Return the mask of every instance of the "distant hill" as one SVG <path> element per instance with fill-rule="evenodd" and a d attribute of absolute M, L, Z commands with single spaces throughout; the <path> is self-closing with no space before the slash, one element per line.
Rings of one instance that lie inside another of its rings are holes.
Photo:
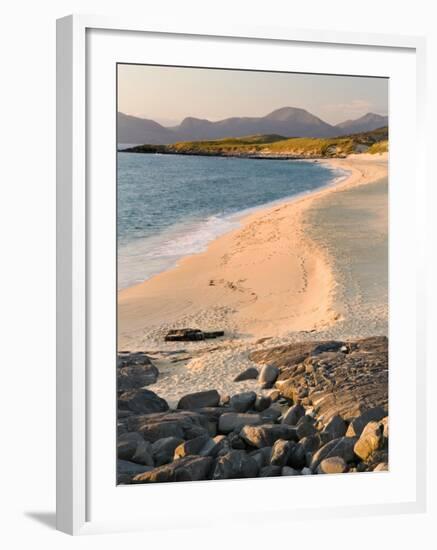
<path fill-rule="evenodd" d="M 162 145 L 145 144 L 130 148 L 125 152 L 152 154 L 156 153 L 167 154 L 178 154 L 208 156 L 225 156 L 251 158 L 323 158 L 344 157 L 353 153 L 382 153 L 388 151 L 388 126 L 371 131 L 336 137 L 320 138 L 302 137 L 288 138 L 277 135 L 254 135 L 237 138 L 228 138 L 216 140 L 208 140 L 180 142 L 174 144 Z"/>
<path fill-rule="evenodd" d="M 284 107 L 274 111 L 263 117 L 234 117 L 214 122 L 193 117 L 187 117 L 177 126 L 169 128 L 149 119 L 143 119 L 118 112 L 118 143 L 159 144 L 170 144 L 183 141 L 209 140 L 263 134 L 276 134 L 288 137 L 330 137 L 364 131 L 369 131 L 388 124 L 388 117 L 370 113 L 354 121 L 347 121 L 335 126 L 329 124 L 304 109 L 292 107 Z"/>
<path fill-rule="evenodd" d="M 388 125 L 388 116 L 383 116 L 373 113 L 368 113 L 363 116 L 357 119 L 353 120 L 348 120 L 344 122 L 337 125 L 336 127 L 340 129 L 344 132 L 351 133 L 364 132 L 371 131 L 377 128 L 383 127 Z"/>

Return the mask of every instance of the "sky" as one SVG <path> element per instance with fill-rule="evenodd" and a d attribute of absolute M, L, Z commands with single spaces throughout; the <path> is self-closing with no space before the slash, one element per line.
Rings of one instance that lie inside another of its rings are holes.
<path fill-rule="evenodd" d="M 187 116 L 207 119 L 213 121 L 235 116 L 263 116 L 278 108 L 287 106 L 305 109 L 329 123 L 334 124 L 372 112 L 383 115 L 388 114 L 388 79 L 366 77 L 247 71 L 231 70 L 118 64 L 118 110 L 127 114 L 152 119 L 166 126 L 177 125 Z"/>

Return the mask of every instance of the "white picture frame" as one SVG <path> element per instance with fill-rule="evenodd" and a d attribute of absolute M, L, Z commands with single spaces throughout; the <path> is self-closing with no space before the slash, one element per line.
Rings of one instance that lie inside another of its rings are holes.
<path fill-rule="evenodd" d="M 159 505 L 154 517 L 143 510 L 129 519 L 119 516 L 115 507 L 94 515 L 89 513 L 95 502 L 113 498 L 103 492 L 102 485 L 94 484 L 94 456 L 91 450 L 95 434 L 96 414 L 89 414 L 98 399 L 110 419 L 111 388 L 103 383 L 99 390 L 93 382 L 93 349 L 95 337 L 92 327 L 97 314 L 93 294 L 92 252 L 96 236 L 92 221 L 101 213 L 95 211 L 95 190 L 90 184 L 94 176 L 89 147 L 93 140 L 92 132 L 101 131 L 95 123 L 89 130 L 90 111 L 93 105 L 90 88 L 95 64 L 89 56 L 103 47 L 90 36 L 96 31 L 114 44 L 116 33 L 130 37 L 121 61 L 131 61 L 126 57 L 140 38 L 150 36 L 164 44 L 166 40 L 220 40 L 227 44 L 238 43 L 248 48 L 311 44 L 318 48 L 334 47 L 351 50 L 394 52 L 414 57 L 415 74 L 410 96 L 405 88 L 405 96 L 408 100 L 415 95 L 414 105 L 410 105 L 416 140 L 415 164 L 410 169 L 415 181 L 416 211 L 416 234 L 409 246 L 416 248 L 414 266 L 403 274 L 411 299 L 405 306 L 412 316 L 416 339 L 405 357 L 414 357 L 415 380 L 414 400 L 416 408 L 414 420 L 415 448 L 415 467 L 407 497 L 385 501 L 341 502 L 329 507 L 322 505 L 297 507 L 280 502 L 276 508 L 252 508 L 244 518 L 256 521 L 257 513 L 284 518 L 286 513 L 293 510 L 293 518 L 324 517 L 331 515 L 366 515 L 373 513 L 421 512 L 425 510 L 426 494 L 425 433 L 426 404 L 425 399 L 425 282 L 424 225 L 420 215 L 425 209 L 424 143 L 425 41 L 422 37 L 344 33 L 278 28 L 225 28 L 192 28 L 157 27 L 144 22 L 90 16 L 72 15 L 57 21 L 57 529 L 70 534 L 163 527 L 171 522 L 175 527 L 190 521 L 184 513 L 169 509 L 164 522 L 159 521 Z M 189 484 L 169 484 L 153 487 L 118 488 L 118 492 L 149 490 L 157 500 L 162 493 L 168 499 L 181 489 L 192 507 L 211 486 L 202 482 Z M 254 490 L 254 483 L 263 483 L 263 491 L 268 489 L 270 480 L 241 480 L 215 484 L 215 498 L 221 507 L 232 490 Z M 396 165 L 396 143 L 391 154 L 390 177 L 401 181 L 401 167 Z M 391 206 L 391 219 L 401 221 L 402 200 Z M 208 518 L 200 513 L 193 525 L 204 525 Z M 105 48 L 108 67 L 113 61 L 111 48 Z M 114 179 L 114 167 L 107 158 L 110 167 L 107 176 Z M 101 448 L 111 444 L 110 435 L 102 442 Z M 165 53 L 166 65 L 172 56 L 170 48 Z M 396 124 L 391 125 L 393 137 L 396 141 Z M 99 155 L 105 155 L 109 149 L 102 146 Z M 115 124 L 115 120 L 107 120 L 106 125 Z M 115 427 L 109 424 L 107 433 Z M 178 56 L 174 64 L 181 64 Z M 333 491 L 326 485 L 325 492 Z M 96 491 L 102 491 L 99 499 Z"/>

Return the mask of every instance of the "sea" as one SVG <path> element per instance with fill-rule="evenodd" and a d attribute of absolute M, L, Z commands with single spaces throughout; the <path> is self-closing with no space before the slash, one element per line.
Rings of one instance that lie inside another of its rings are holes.
<path fill-rule="evenodd" d="M 284 200 L 302 195 L 332 184 L 346 176 L 344 171 L 334 169 L 323 163 L 303 161 L 177 155 L 139 154 L 117 152 L 117 220 L 118 288 L 122 289 L 144 281 L 163 271 L 175 266 L 182 257 L 202 252 L 213 239 L 238 227 L 242 216 Z"/>

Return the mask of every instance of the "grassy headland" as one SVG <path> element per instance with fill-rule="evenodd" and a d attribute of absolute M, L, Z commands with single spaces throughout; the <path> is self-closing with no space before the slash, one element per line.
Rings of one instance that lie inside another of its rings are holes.
<path fill-rule="evenodd" d="M 372 131 L 333 138 L 310 138 L 294 137 L 288 138 L 277 135 L 259 135 L 203 141 L 181 142 L 169 145 L 152 145 L 146 144 L 137 146 L 124 150 L 122 152 L 153 154 L 178 154 L 208 156 L 229 156 L 255 158 L 343 158 L 352 153 L 369 153 L 373 154 L 386 152 L 388 148 L 388 127 L 383 127 Z"/>

